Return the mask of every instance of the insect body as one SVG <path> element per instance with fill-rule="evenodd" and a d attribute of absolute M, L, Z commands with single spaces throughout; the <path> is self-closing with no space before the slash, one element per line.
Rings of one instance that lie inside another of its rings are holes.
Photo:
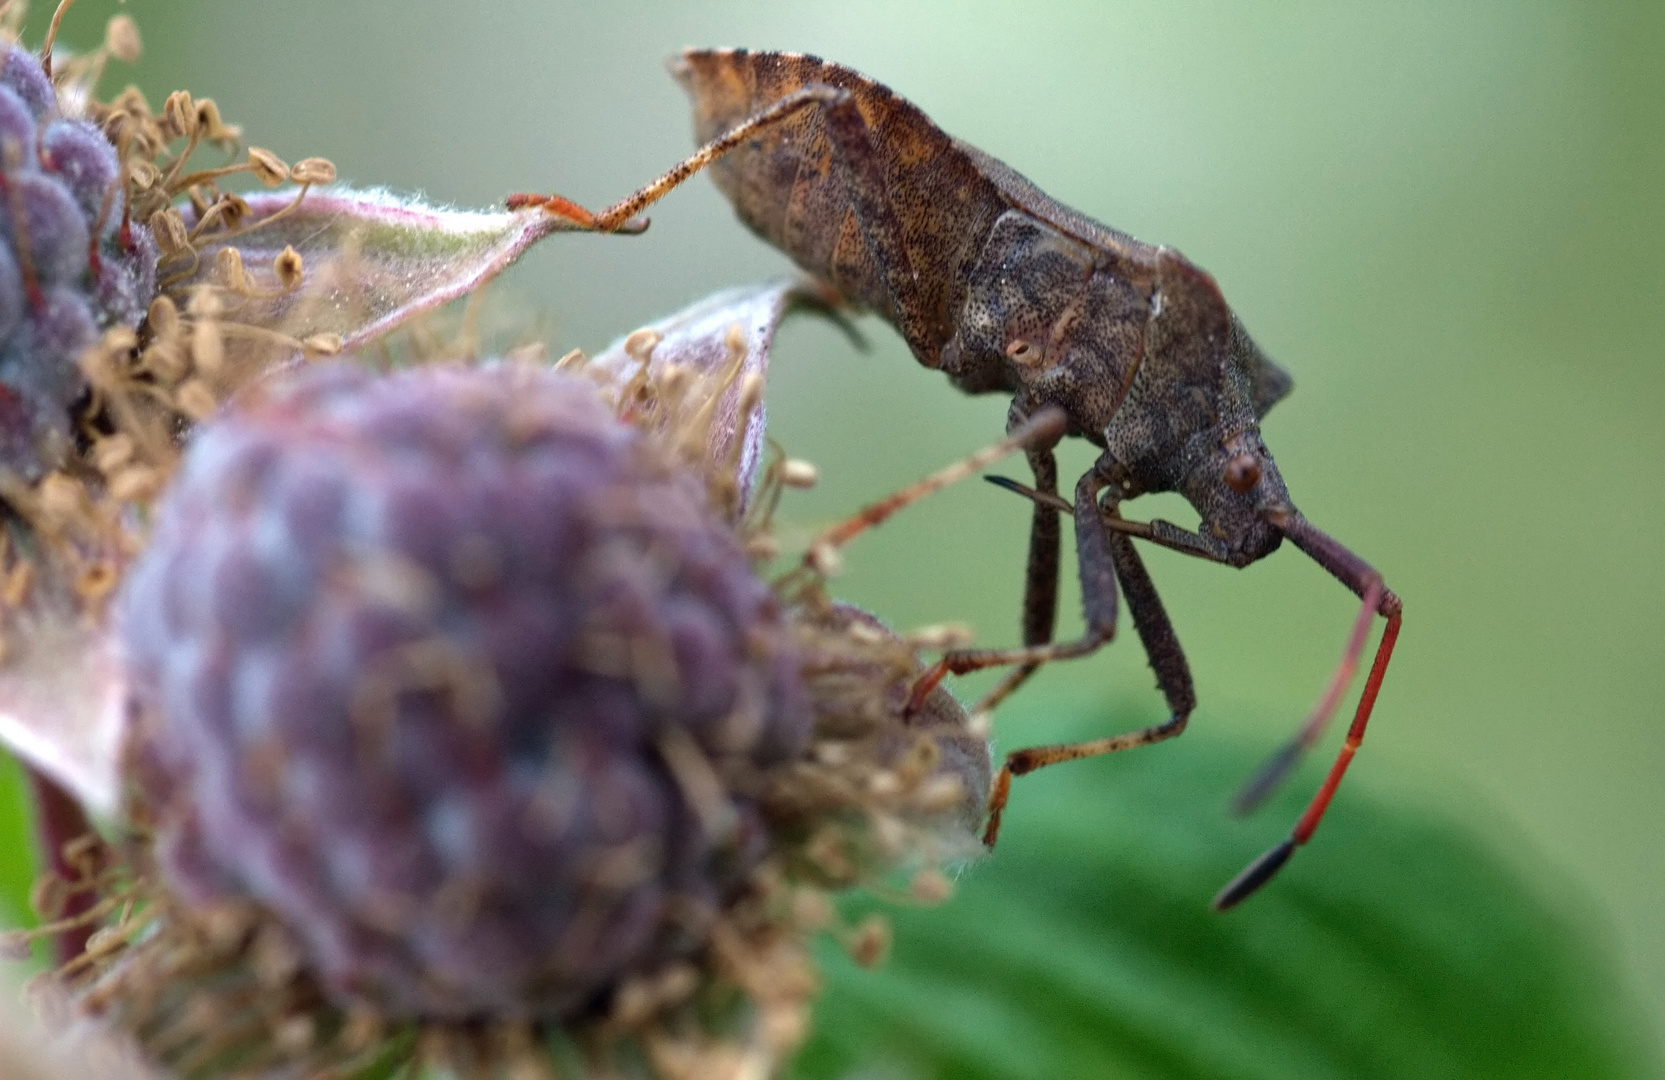
<path fill-rule="evenodd" d="M 999 161 L 943 133 L 918 109 L 875 81 L 812 56 L 736 50 L 688 51 L 672 67 L 692 99 L 701 150 L 671 172 L 598 216 L 579 211 L 595 228 L 613 229 L 706 165 L 745 223 L 844 296 L 877 312 L 899 329 L 917 359 L 970 393 L 1010 392 L 1012 430 L 1050 406 L 1064 411 L 1067 434 L 1086 438 L 1102 453 L 1065 499 L 1058 496 L 1054 442 L 1029 449 L 1035 487 L 997 481 L 1035 501 L 1020 648 L 950 652 L 915 691 L 918 701 L 947 674 L 1014 664 L 997 700 L 1043 662 L 1087 654 L 1113 637 L 1122 592 L 1172 714 L 1163 724 L 1108 739 L 1015 751 L 997 781 L 987 837 L 992 844 L 1011 777 L 1045 765 L 1158 741 L 1181 733 L 1195 705 L 1191 677 L 1177 638 L 1132 541 L 1136 538 L 1238 568 L 1269 555 L 1286 536 L 1364 600 L 1337 674 L 1308 721 L 1239 796 L 1242 809 L 1258 803 L 1322 732 L 1360 658 L 1373 615 L 1389 619 L 1342 754 L 1293 832 L 1220 892 L 1215 906 L 1230 907 L 1267 881 L 1313 833 L 1364 731 L 1400 625 L 1400 602 L 1374 569 L 1300 516 L 1260 435 L 1259 420 L 1291 387 L 1291 379 L 1257 348 L 1210 276 L 1173 249 L 1145 244 L 1062 205 Z M 1054 642 L 1062 512 L 1073 518 L 1087 629 L 1076 641 Z M 1120 504 L 1143 493 L 1180 492 L 1201 515 L 1196 533 L 1163 521 L 1124 520 Z"/>

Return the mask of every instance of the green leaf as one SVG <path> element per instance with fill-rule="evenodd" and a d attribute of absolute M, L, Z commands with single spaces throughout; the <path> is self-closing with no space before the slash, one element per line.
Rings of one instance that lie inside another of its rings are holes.
<path fill-rule="evenodd" d="M 1114 1077 L 1268 1080 L 1403 1078 L 1597 1078 L 1647 1076 L 1640 1012 L 1582 906 L 1550 879 L 1523 875 L 1521 852 L 1497 826 L 1379 800 L 1358 781 L 1345 785 L 1322 829 L 1281 875 L 1236 911 L 1216 915 L 1208 905 L 1219 885 L 1286 832 L 1317 780 L 1315 764 L 1252 821 L 1234 822 L 1224 813 L 1228 798 L 1259 758 L 1253 750 L 1197 730 L 1173 743 L 1109 759 L 1066 765 L 1017 780 L 999 850 L 963 875 L 958 896 L 939 909 L 893 911 L 895 954 L 877 973 L 860 970 L 833 948 L 823 958 L 830 985 L 817 1010 L 816 1032 L 797 1064 L 798 1080 L 858 1077 L 1026 1080 Z M 1107 710 L 1126 727 L 1128 710 Z"/>
<path fill-rule="evenodd" d="M 31 852 L 27 804 L 20 767 L 9 755 L 0 751 L 0 928 L 21 925 L 29 915 L 29 896 L 36 871 Z"/>

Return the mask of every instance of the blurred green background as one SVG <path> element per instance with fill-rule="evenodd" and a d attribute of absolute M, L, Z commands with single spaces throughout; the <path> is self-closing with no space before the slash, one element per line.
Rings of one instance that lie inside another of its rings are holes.
<path fill-rule="evenodd" d="M 137 79 L 155 104 L 176 87 L 214 98 L 251 141 L 285 157 L 328 156 L 348 182 L 424 191 L 433 200 L 488 207 L 515 190 L 556 191 L 595 208 L 662 171 L 691 147 L 686 104 L 661 62 L 685 45 L 738 45 L 814 52 L 859 68 L 914 100 L 948 131 L 1004 159 L 1059 199 L 1144 239 L 1175 245 L 1213 273 L 1262 346 L 1296 375 L 1296 393 L 1270 415 L 1264 433 L 1302 510 L 1375 563 L 1406 602 L 1405 630 L 1366 746 L 1340 796 L 1473 817 L 1496 857 L 1576 906 L 1581 933 L 1613 953 L 1665 1031 L 1665 723 L 1665 480 L 1665 344 L 1665 4 L 1105 2 L 784 4 L 774 0 L 598 4 L 521 0 L 475 5 L 384 0 L 136 0 L 147 52 Z M 822 324 L 798 322 L 782 333 L 770 395 L 772 434 L 824 470 L 821 487 L 787 502 L 786 517 L 807 531 L 998 434 L 1006 402 L 964 398 L 915 363 L 889 328 L 866 319 L 867 353 Z M 1304 715 L 1335 662 L 1355 606 L 1316 566 L 1289 549 L 1240 574 L 1154 551 L 1148 561 L 1190 656 L 1202 704 L 1186 740 L 1231 748 L 1241 767 L 1199 797 L 1221 816 L 1232 785 Z M 563 238 L 534 252 L 498 286 L 498 295 L 543 315 L 557 348 L 589 348 L 720 287 L 782 274 L 788 262 L 741 228 L 709 183 L 700 179 L 663 201 L 643 238 Z M 918 507 L 853 547 L 841 591 L 897 624 L 969 621 L 988 642 L 1014 641 L 1028 513 L 1009 496 L 972 482 Z M 1143 657 L 1126 641 L 1099 657 L 1046 671 L 996 725 L 1005 747 L 1132 725 L 1156 707 Z M 1096 760 L 1018 782 L 1007 846 L 1022 848 L 1030 809 L 1101 820 L 1087 788 L 1187 765 L 1183 752 L 1154 748 L 1141 764 Z M 1359 856 L 1340 817 L 1291 865 L 1288 881 L 1311 881 Z M 1230 828 L 1245 861 L 1286 830 L 1281 808 Z M 66 42 L 93 42 L 113 4 L 83 0 L 66 21 Z M 1172 498 L 1129 510 L 1194 522 Z M 1042 853 L 1064 872 L 1092 861 L 1062 846 Z M 1091 459 L 1078 447 L 1065 461 L 1072 477 Z M 1316 761 L 1296 779 L 1304 793 L 1319 779 Z M 113 65 L 107 90 L 131 75 Z M 1377 902 L 1395 905 L 1391 876 Z"/>

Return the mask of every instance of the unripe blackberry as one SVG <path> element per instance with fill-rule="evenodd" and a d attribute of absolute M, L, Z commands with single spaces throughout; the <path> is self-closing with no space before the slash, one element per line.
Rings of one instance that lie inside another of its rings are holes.
<path fill-rule="evenodd" d="M 524 367 L 423 368 L 383 377 L 338 364 L 313 370 L 232 410 L 196 434 L 121 601 L 120 632 L 142 718 L 132 745 L 135 774 L 157 830 L 157 861 L 187 902 L 254 901 L 276 916 L 334 995 L 393 1016 L 551 1018 L 579 1010 L 627 975 L 661 967 L 701 945 L 703 929 L 761 855 L 762 835 L 747 780 L 804 748 L 811 720 L 790 635 L 772 592 L 755 578 L 737 536 L 711 508 L 702 479 L 675 464 L 650 435 L 617 419 L 587 380 Z"/>
<path fill-rule="evenodd" d="M 57 107 L 56 93 L 38 57 L 17 45 L 12 45 L 5 50 L 4 57 L 0 61 L 0 87 L 11 91 L 37 120 Z"/>
<path fill-rule="evenodd" d="M 0 66 L 0 464 L 32 479 L 57 462 L 70 439 L 72 406 L 85 384 L 76 361 L 106 327 L 137 326 L 155 292 L 157 249 L 147 229 L 124 221 L 125 199 L 116 150 L 96 125 L 59 114 L 58 99 L 36 56 L 15 45 L 5 50 Z"/>

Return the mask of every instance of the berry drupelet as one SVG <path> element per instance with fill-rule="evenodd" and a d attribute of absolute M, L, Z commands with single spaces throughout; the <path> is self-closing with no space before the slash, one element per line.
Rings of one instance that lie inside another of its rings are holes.
<path fill-rule="evenodd" d="M 107 327 L 138 325 L 155 292 L 157 250 L 148 230 L 127 220 L 118 153 L 97 125 L 61 113 L 58 96 L 35 55 L 15 45 L 0 52 L 0 466 L 32 480 L 60 462 L 70 444 L 72 407 L 86 385 L 76 362 Z"/>

